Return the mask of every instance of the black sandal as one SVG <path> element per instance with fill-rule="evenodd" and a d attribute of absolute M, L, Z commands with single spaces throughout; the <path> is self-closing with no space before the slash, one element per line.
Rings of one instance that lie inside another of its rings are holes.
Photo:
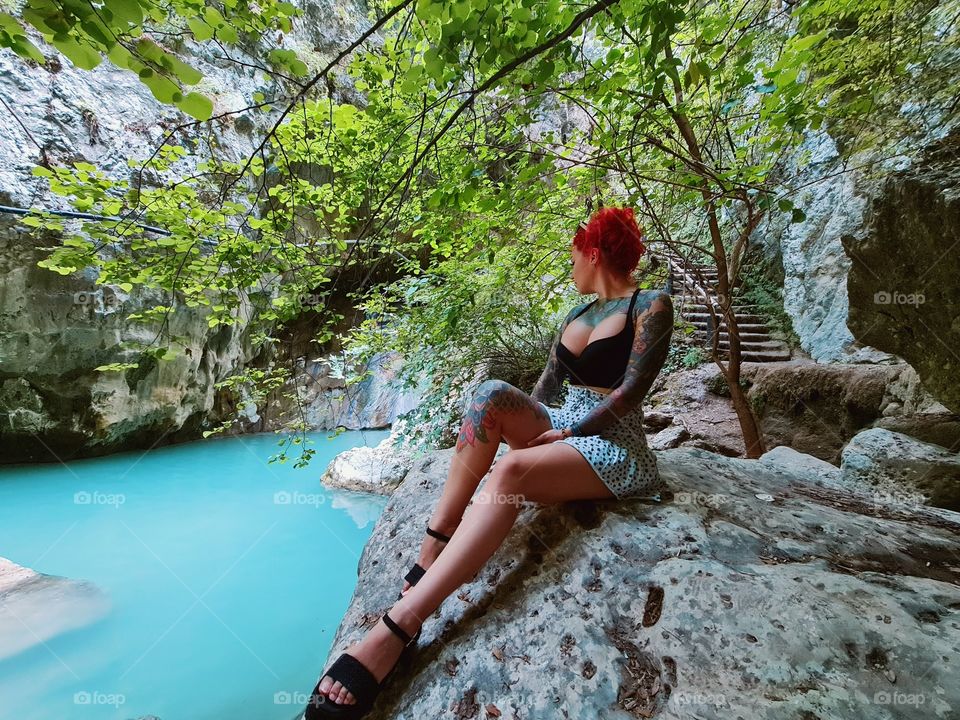
<path fill-rule="evenodd" d="M 411 587 L 415 586 L 427 571 L 418 563 L 414 563 L 403 579 L 410 583 Z M 426 532 L 429 535 L 445 543 L 450 541 L 451 537 L 434 530 L 427 525 Z M 402 590 L 398 595 L 398 601 L 404 597 Z"/>
<path fill-rule="evenodd" d="M 416 640 L 420 633 L 412 637 L 398 625 L 385 613 L 381 618 L 390 630 L 404 641 L 405 647 L 394 666 L 379 684 L 368 669 L 354 657 L 346 653 L 342 653 L 328 670 L 320 677 L 312 693 L 302 720 L 320 720 L 324 719 L 347 720 L 357 720 L 365 715 L 372 707 L 382 688 L 386 686 L 402 662 L 405 655 L 411 647 L 415 647 Z M 352 693 L 358 702 L 353 704 L 335 703 L 319 690 L 320 681 L 328 676 L 336 682 L 338 681 Z"/>

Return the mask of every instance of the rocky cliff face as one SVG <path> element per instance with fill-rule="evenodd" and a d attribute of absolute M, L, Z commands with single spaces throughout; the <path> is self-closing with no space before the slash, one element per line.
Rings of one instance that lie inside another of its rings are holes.
<path fill-rule="evenodd" d="M 0 462 L 53 461 L 197 437 L 216 401 L 214 384 L 239 370 L 255 356 L 244 324 L 211 331 L 201 310 L 182 308 L 171 314 L 169 331 L 184 341 L 184 352 L 173 359 L 155 363 L 140 359 L 140 367 L 120 373 L 95 371 L 96 367 L 113 362 L 136 360 L 135 354 L 119 348 L 124 341 L 151 342 L 156 329 L 126 320 L 130 312 L 167 301 L 158 294 L 142 293 L 133 298 L 113 286 L 96 286 L 94 277 L 86 273 L 64 277 L 35 265 L 43 256 L 36 240 L 9 227 L 0 232 Z"/>
<path fill-rule="evenodd" d="M 944 127 L 927 139 L 927 150 L 882 159 L 866 154 L 844 159 L 827 134 L 811 136 L 802 152 L 809 153 L 809 165 L 791 168 L 791 182 L 799 188 L 792 201 L 807 214 L 803 223 L 789 224 L 774 216 L 752 236 L 772 256 L 780 256 L 784 275 L 784 306 L 805 351 L 818 363 L 844 365 L 843 372 L 854 385 L 873 385 L 877 375 L 869 365 L 895 366 L 887 375 L 911 397 L 904 399 L 897 390 L 880 403 L 883 423 L 900 422 L 904 433 L 929 427 L 930 415 L 937 415 L 936 423 L 956 423 L 960 397 L 957 374 L 960 333 L 955 318 L 960 301 L 956 279 L 960 266 L 958 242 L 957 178 L 960 165 L 956 135 Z M 819 419 L 838 432 L 839 446 L 851 436 L 846 419 L 823 416 Z M 792 443 L 788 427 L 773 430 L 778 442 Z M 828 457 L 803 443 L 794 447 Z M 958 449 L 956 433 L 948 432 L 954 439 L 947 447 Z"/>
<path fill-rule="evenodd" d="M 397 674 L 370 716 L 371 720 L 439 717 L 532 719 L 575 718 L 861 718 L 872 720 L 952 718 L 960 717 L 960 686 L 954 681 L 960 657 L 960 514 L 901 503 L 866 486 L 842 481 L 838 468 L 781 446 L 758 460 L 733 459 L 691 447 L 656 452 L 673 496 L 660 505 L 631 501 L 525 507 L 507 539 L 475 579 L 449 598 L 425 625 L 415 660 Z M 453 449 L 423 457 L 409 472 L 381 516 L 360 559 L 358 585 L 324 668 L 394 603 L 404 572 L 416 558 L 424 524 L 437 501 Z"/>
<path fill-rule="evenodd" d="M 119 348 L 125 341 L 153 339 L 151 329 L 125 319 L 132 312 L 171 300 L 149 293 L 124 294 L 119 288 L 97 286 L 95 272 L 64 277 L 36 266 L 50 240 L 37 237 L 14 222 L 14 215 L 0 213 L 0 462 L 48 461 L 198 437 L 200 430 L 217 422 L 221 410 L 213 384 L 247 366 L 257 355 L 245 323 L 211 331 L 202 310 L 180 308 L 172 315 L 170 332 L 184 340 L 185 353 L 174 360 L 147 364 L 124 374 L 95 372 L 98 365 L 134 359 Z M 0 93 L 15 110 L 16 120 L 9 118 L 0 141 L 0 205 L 67 209 L 60 198 L 48 194 L 30 171 L 42 158 L 54 165 L 85 161 L 95 164 L 109 176 L 119 178 L 131 173 L 127 160 L 146 158 L 183 117 L 176 108 L 159 104 L 137 78 L 105 62 L 93 71 L 81 71 L 36 38 L 49 60 L 44 66 L 30 66 L 6 50 L 0 50 Z M 310 0 L 284 43 L 298 50 L 312 67 L 325 63 L 368 24 L 363 6 L 351 2 Z M 205 76 L 198 89 L 215 97 L 214 115 L 248 105 L 254 91 L 270 96 L 281 90 L 260 72 L 225 60 L 209 48 L 194 46 L 186 50 L 191 61 Z M 240 158 L 252 151 L 270 118 L 239 114 L 205 128 L 227 157 Z M 318 417 L 318 426 L 382 421 L 392 410 L 389 393 L 374 391 L 372 400 L 391 407 L 367 411 L 359 404 Z M 250 408 L 247 429 L 264 429 L 255 409 Z M 178 141 L 194 144 L 198 130 L 178 134 Z M 203 160 L 203 143 L 199 143 L 192 163 Z"/>
<path fill-rule="evenodd" d="M 790 199 L 807 214 L 804 222 L 791 224 L 784 217 L 770 216 L 754 233 L 752 240 L 763 245 L 766 253 L 781 259 L 784 277 L 784 309 L 791 319 L 803 350 L 818 362 L 861 362 L 890 361 L 894 359 L 871 348 L 861 348 L 846 325 L 848 310 L 846 294 L 846 278 L 850 268 L 850 260 L 844 252 L 840 239 L 842 235 L 859 232 L 868 200 L 874 191 L 875 181 L 867 174 L 847 169 L 848 161 L 842 158 L 834 141 L 827 133 L 811 134 L 798 155 L 807 155 L 808 163 L 801 167 L 794 161 L 787 170 L 788 183 L 800 188 Z"/>
<path fill-rule="evenodd" d="M 850 307 L 848 324 L 860 340 L 901 357 L 915 367 L 926 388 L 954 412 L 960 413 L 960 304 L 960 132 L 956 132 L 929 148 L 923 159 L 908 170 L 889 177 L 870 205 L 863 233 L 842 237 L 845 250 L 853 262 L 847 284 Z"/>

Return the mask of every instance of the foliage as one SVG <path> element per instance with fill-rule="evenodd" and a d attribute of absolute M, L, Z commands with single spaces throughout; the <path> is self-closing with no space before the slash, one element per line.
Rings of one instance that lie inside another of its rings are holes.
<path fill-rule="evenodd" d="M 133 288 L 159 288 L 191 305 L 208 307 L 211 327 L 254 316 L 263 344 L 270 343 L 278 326 L 305 313 L 315 314 L 318 346 L 331 339 L 338 319 L 329 300 L 347 293 L 371 317 L 343 337 L 361 362 L 380 350 L 397 349 L 406 358 L 402 382 L 431 378 L 431 392 L 420 416 L 408 418 L 423 442 L 448 437 L 466 392 L 499 355 L 537 356 L 549 332 L 533 332 L 529 343 L 512 328 L 553 328 L 574 299 L 565 292 L 569 270 L 567 251 L 573 229 L 596 202 L 630 204 L 641 211 L 648 238 L 739 269 L 747 238 L 764 215 L 779 213 L 804 220 L 778 172 L 809 131 L 834 126 L 856 130 L 863 141 L 879 135 L 861 132 L 873 115 L 899 105 L 905 71 L 936 56 L 929 35 L 934 3 L 820 0 L 791 5 L 761 0 L 602 0 L 581 6 L 554 0 L 420 0 L 376 6 L 384 42 L 355 50 L 348 70 L 364 101 L 354 106 L 321 94 L 323 72 L 304 83 L 255 152 L 241 163 L 216 155 L 195 159 L 191 138 L 170 140 L 137 170 L 156 172 L 164 181 L 158 189 L 104 175 L 88 164 L 36 169 L 78 209 L 118 219 L 72 223 L 37 213 L 24 222 L 63 233 L 63 242 L 43 264 L 58 273 L 98 267 L 101 280 Z M 153 21 L 189 28 L 197 41 L 220 23 L 178 2 Z M 102 54 L 105 47 L 76 14 L 63 42 L 76 42 Z M 248 26 L 242 32 L 286 23 L 293 10 L 280 3 Z M 0 41 L 31 54 L 7 19 Z M 153 71 L 167 77 L 180 67 L 162 55 L 150 61 Z M 297 73 L 296 56 L 272 51 L 266 59 Z M 389 279 L 352 284 L 345 277 L 369 277 L 387 266 Z M 136 12 L 128 10 L 127 39 L 139 37 Z M 145 233 L 133 220 L 164 228 L 167 235 Z M 248 5 L 220 9 L 246 17 Z M 684 349 L 681 366 L 698 360 Z M 266 380 L 249 374 L 251 388 Z"/>
<path fill-rule="evenodd" d="M 694 325 L 679 315 L 679 306 L 676 311 L 674 330 L 670 347 L 662 371 L 664 375 L 687 369 L 692 369 L 708 361 L 709 353 L 703 348 L 703 342 L 694 336 L 696 329 Z"/>
<path fill-rule="evenodd" d="M 692 348 L 687 351 L 683 357 L 682 362 L 685 368 L 690 369 L 694 368 L 704 363 L 708 359 L 706 353 L 700 348 Z"/>
<path fill-rule="evenodd" d="M 783 291 L 782 284 L 773 281 L 761 266 L 749 263 L 744 266 L 743 281 L 736 293 L 738 302 L 758 306 L 758 314 L 762 316 L 773 336 L 782 339 L 793 347 L 799 347 L 800 339 L 793 329 L 793 324 L 783 305 Z"/>
<path fill-rule="evenodd" d="M 9 48 L 22 57 L 40 63 L 45 63 L 45 56 L 30 40 L 24 22 L 80 69 L 92 70 L 107 58 L 116 66 L 136 74 L 159 102 L 178 106 L 184 112 L 200 120 L 211 118 L 213 103 L 209 97 L 185 88 L 199 83 L 203 75 L 169 48 L 165 48 L 154 38 L 190 39 L 219 47 L 239 45 L 244 38 L 258 38 L 269 30 L 290 31 L 292 18 L 300 13 L 292 3 L 275 0 L 222 0 L 213 4 L 197 0 L 173 0 L 163 3 L 152 0 L 103 0 L 99 2 L 85 2 L 81 0 L 27 0 L 19 10 L 20 18 L 0 12 L 0 46 Z M 297 75 L 306 74 L 306 67 L 292 51 L 273 49 L 268 54 L 266 60 L 279 71 Z"/>
<path fill-rule="evenodd" d="M 709 377 L 705 384 L 708 391 L 716 395 L 723 397 L 730 397 L 730 387 L 725 377 L 722 374 L 718 373 Z M 745 378 L 741 378 L 738 383 L 742 391 L 746 393 L 753 385 L 752 380 Z"/>

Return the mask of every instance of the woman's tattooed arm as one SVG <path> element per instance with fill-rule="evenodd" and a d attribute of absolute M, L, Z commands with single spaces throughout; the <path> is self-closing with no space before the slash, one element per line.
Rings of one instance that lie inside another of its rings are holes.
<path fill-rule="evenodd" d="M 562 385 L 563 375 L 557 356 L 557 348 L 563 333 L 569 321 L 572 310 L 564 320 L 552 343 L 545 367 L 531 394 L 534 400 L 549 404 L 557 400 Z"/>
<path fill-rule="evenodd" d="M 596 435 L 609 426 L 617 422 L 641 404 L 667 358 L 674 322 L 674 313 L 671 295 L 662 292 L 636 320 L 634 341 L 622 383 L 613 390 L 582 419 L 573 425 L 573 434 L 579 436 Z"/>

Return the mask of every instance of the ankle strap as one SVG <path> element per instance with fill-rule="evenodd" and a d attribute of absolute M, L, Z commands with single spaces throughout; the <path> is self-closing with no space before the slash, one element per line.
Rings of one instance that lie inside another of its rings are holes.
<path fill-rule="evenodd" d="M 405 645 L 410 645 L 414 640 L 411 636 L 392 620 L 386 612 L 382 617 L 382 619 L 389 629 L 395 634 L 403 640 Z"/>
<path fill-rule="evenodd" d="M 427 534 L 435 538 L 448 543 L 451 537 L 434 530 L 428 525 L 426 531 Z"/>

